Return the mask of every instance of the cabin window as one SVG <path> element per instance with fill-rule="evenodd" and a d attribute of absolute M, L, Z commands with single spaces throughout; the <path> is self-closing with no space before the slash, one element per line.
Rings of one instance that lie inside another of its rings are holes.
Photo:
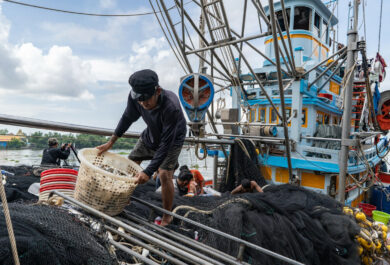
<path fill-rule="evenodd" d="M 286 109 L 286 117 L 287 121 L 290 119 L 291 115 L 291 109 L 292 108 L 288 107 Z M 289 121 L 288 126 L 291 126 L 291 122 L 290 123 Z"/>
<path fill-rule="evenodd" d="M 278 11 L 277 13 L 276 11 L 276 18 L 280 26 L 282 31 L 286 31 L 286 26 L 284 22 L 283 16 L 283 12 L 282 11 Z M 290 8 L 286 9 L 287 24 L 288 23 L 290 23 Z"/>
<path fill-rule="evenodd" d="M 324 116 L 322 112 L 317 111 L 316 122 L 318 124 L 323 124 Z"/>
<path fill-rule="evenodd" d="M 315 36 L 319 38 L 321 37 L 320 31 L 320 27 L 321 17 L 316 13 L 315 12 L 314 19 L 314 24 L 313 31 Z"/>
<path fill-rule="evenodd" d="M 302 127 L 305 127 L 306 129 L 307 125 L 307 108 L 303 108 L 305 109 L 302 109 Z"/>
<path fill-rule="evenodd" d="M 266 108 L 259 108 L 258 119 L 259 122 L 264 122 L 265 124 L 266 120 Z"/>
<path fill-rule="evenodd" d="M 329 44 L 328 42 L 329 38 L 329 34 L 328 23 L 324 20 L 323 19 L 323 24 L 322 28 L 323 32 L 321 38 L 322 43 Z"/>
<path fill-rule="evenodd" d="M 270 123 L 272 124 L 276 124 L 278 121 L 278 117 L 276 112 L 274 108 L 272 106 L 270 109 Z M 278 107 L 277 110 L 279 109 Z"/>
<path fill-rule="evenodd" d="M 330 115 L 325 113 L 324 116 L 324 124 L 328 125 L 329 123 L 330 125 Z"/>
<path fill-rule="evenodd" d="M 294 12 L 294 29 L 309 30 L 310 30 L 311 16 L 311 9 L 307 7 L 295 7 Z"/>
<path fill-rule="evenodd" d="M 250 116 L 250 120 L 249 118 L 250 122 L 254 122 L 255 121 L 256 113 L 256 109 L 250 109 L 250 114 L 249 112 Z"/>

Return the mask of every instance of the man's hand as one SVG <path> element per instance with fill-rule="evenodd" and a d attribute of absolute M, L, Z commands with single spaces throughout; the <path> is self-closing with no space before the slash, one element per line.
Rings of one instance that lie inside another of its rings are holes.
<path fill-rule="evenodd" d="M 137 184 L 143 184 L 149 181 L 150 177 L 147 175 L 142 171 L 136 174 L 138 175 L 134 176 L 138 179 L 134 182 Z"/>
<path fill-rule="evenodd" d="M 95 147 L 99 150 L 98 155 L 99 156 L 103 153 L 109 150 L 114 144 L 118 138 L 117 136 L 113 135 L 110 140 L 106 143 L 102 145 Z"/>

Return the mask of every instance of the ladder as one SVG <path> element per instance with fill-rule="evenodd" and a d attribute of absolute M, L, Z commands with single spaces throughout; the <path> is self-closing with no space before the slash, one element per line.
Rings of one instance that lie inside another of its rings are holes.
<path fill-rule="evenodd" d="M 352 110 L 351 127 L 351 131 L 354 132 L 358 131 L 360 126 L 360 122 L 362 115 L 362 111 L 363 109 L 366 96 L 366 85 L 364 81 L 356 81 L 353 86 L 352 99 Z"/>

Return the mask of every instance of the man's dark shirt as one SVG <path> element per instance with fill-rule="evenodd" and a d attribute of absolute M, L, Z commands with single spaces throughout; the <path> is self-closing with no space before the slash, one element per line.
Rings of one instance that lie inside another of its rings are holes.
<path fill-rule="evenodd" d="M 68 149 L 63 150 L 60 148 L 50 147 L 48 148 L 43 150 L 43 154 L 42 158 L 41 165 L 45 165 L 50 164 L 60 165 L 60 159 L 67 159 L 70 154 L 70 150 Z"/>
<path fill-rule="evenodd" d="M 115 131 L 116 136 L 121 137 L 128 128 L 141 116 L 147 125 L 147 128 L 141 133 L 141 138 L 147 147 L 157 152 L 148 166 L 143 172 L 149 176 L 150 176 L 157 170 L 167 155 L 171 147 L 183 145 L 186 133 L 186 121 L 178 98 L 173 92 L 166 90 L 162 90 L 158 103 L 158 106 L 152 110 L 146 110 L 135 100 L 129 94 L 127 106 L 119 122 Z"/>

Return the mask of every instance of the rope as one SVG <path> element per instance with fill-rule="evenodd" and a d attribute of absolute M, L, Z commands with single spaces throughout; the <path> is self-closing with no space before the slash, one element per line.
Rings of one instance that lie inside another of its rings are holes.
<path fill-rule="evenodd" d="M 197 208 L 192 206 L 182 205 L 175 208 L 172 212 L 175 213 L 180 210 L 184 209 L 188 210 L 184 215 L 183 217 L 187 218 L 189 214 L 193 212 L 198 213 L 204 214 L 208 215 L 219 209 L 229 205 L 232 203 L 242 203 L 247 205 L 250 206 L 252 205 L 248 200 L 240 198 L 234 198 L 223 203 L 215 208 L 211 210 L 201 210 Z M 182 220 L 181 225 L 182 227 L 184 224 L 184 220 Z"/>
<path fill-rule="evenodd" d="M 242 141 L 241 139 L 235 139 L 238 144 L 239 144 L 241 148 L 245 153 L 248 157 L 249 158 L 251 159 L 251 157 L 245 145 Z"/>
<path fill-rule="evenodd" d="M 200 160 L 204 160 L 207 156 L 207 148 L 205 143 L 203 143 L 201 144 L 203 151 L 204 149 L 203 157 L 200 157 L 198 152 L 199 150 L 199 144 L 198 142 L 195 146 L 195 153 L 196 157 Z"/>
<path fill-rule="evenodd" d="M 380 48 L 381 36 L 382 20 L 383 3 L 383 0 L 381 0 L 380 16 L 379 25 L 379 29 L 378 44 L 378 53 L 380 52 Z"/>
<path fill-rule="evenodd" d="M 0 194 L 2 202 L 5 219 L 8 232 L 12 251 L 14 261 L 15 265 L 20 265 L 19 258 L 18 256 L 16 242 L 14 234 L 10 215 L 7 200 L 4 186 L 2 180 L 2 176 L 3 176 L 0 171 L 0 179 L 1 183 L 0 188 Z"/>

